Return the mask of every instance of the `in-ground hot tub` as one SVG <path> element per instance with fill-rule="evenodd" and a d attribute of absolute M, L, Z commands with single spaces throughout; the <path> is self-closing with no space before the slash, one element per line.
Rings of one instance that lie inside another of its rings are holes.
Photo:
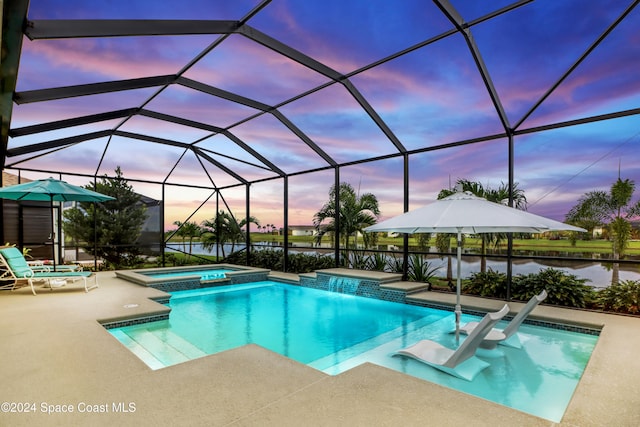
<path fill-rule="evenodd" d="M 168 292 L 180 290 L 189 290 L 222 285 L 237 284 L 266 280 L 270 270 L 229 264 L 210 264 L 193 266 L 156 268 L 131 270 L 122 270 L 116 271 L 116 276 L 123 279 L 143 286 L 147 286 Z"/>

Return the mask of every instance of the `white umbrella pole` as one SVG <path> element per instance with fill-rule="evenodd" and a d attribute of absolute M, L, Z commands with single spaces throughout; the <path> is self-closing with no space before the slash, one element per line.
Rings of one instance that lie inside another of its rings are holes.
<path fill-rule="evenodd" d="M 456 343 L 459 343 L 459 338 L 460 318 L 462 313 L 460 301 L 461 293 L 461 237 L 461 230 L 462 229 L 458 228 L 457 237 L 457 270 L 456 293 L 455 318 L 456 327 L 456 331 L 455 335 L 456 339 Z"/>

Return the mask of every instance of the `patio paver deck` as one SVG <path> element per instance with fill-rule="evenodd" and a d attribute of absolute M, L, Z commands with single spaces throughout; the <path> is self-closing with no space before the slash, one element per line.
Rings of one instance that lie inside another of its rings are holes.
<path fill-rule="evenodd" d="M 153 371 L 117 341 L 98 323 L 96 319 L 112 319 L 164 309 L 148 298 L 160 296 L 161 292 L 120 280 L 111 272 L 100 273 L 100 287 L 86 294 L 78 287 L 61 288 L 32 295 L 29 289 L 0 292 L 0 337 L 2 356 L 0 366 L 1 402 L 34 403 L 36 411 L 28 413 L 0 413 L 0 426 L 54 426 L 58 425 L 127 426 L 153 425 L 192 426 L 329 426 L 338 425 L 361 426 L 412 425 L 467 426 L 552 426 L 558 424 L 371 364 L 365 364 L 337 376 L 330 376 L 254 345 L 247 346 L 162 369 Z M 542 306 L 535 310 L 539 316 L 566 319 L 580 324 L 604 325 L 599 342 L 560 426 L 640 426 L 640 319 Z M 492 309 L 495 301 L 464 297 L 463 304 Z M 418 297 L 450 303 L 454 295 L 425 292 Z M 73 408 L 73 413 L 44 413 L 50 406 L 60 411 L 65 404 Z M 105 412 L 86 412 L 87 407 Z"/>

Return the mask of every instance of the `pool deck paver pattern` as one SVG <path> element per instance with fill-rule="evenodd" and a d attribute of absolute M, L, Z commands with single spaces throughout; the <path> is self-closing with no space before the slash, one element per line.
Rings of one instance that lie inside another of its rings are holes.
<path fill-rule="evenodd" d="M 254 345 L 246 346 L 155 371 L 149 368 L 107 332 L 97 321 L 117 320 L 140 314 L 161 312 L 167 309 L 148 298 L 163 296 L 162 292 L 117 279 L 113 272 L 100 273 L 100 287 L 87 293 L 74 284 L 33 296 L 28 288 L 0 292 L 0 386 L 2 402 L 34 403 L 36 411 L 28 413 L 0 413 L 0 426 L 286 426 L 526 426 L 639 426 L 640 420 L 640 318 L 539 306 L 534 313 L 541 318 L 560 319 L 586 325 L 604 325 L 598 344 L 562 421 L 558 424 L 368 363 L 336 376 L 328 375 Z M 463 296 L 462 304 L 479 309 L 492 309 L 502 302 Z M 453 304 L 454 295 L 425 292 L 413 296 L 443 304 Z M 45 413 L 45 408 L 61 411 L 63 407 L 54 405 L 68 405 L 74 412 Z"/>

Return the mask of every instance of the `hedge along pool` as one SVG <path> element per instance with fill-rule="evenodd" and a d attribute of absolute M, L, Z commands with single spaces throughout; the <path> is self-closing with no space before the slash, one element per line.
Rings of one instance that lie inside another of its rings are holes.
<path fill-rule="evenodd" d="M 423 339 L 432 339 L 450 348 L 455 348 L 455 335 L 450 333 L 454 323 L 452 312 L 336 293 L 268 281 L 249 284 L 173 292 L 169 304 L 172 310 L 169 319 L 108 330 L 154 370 L 251 343 L 256 344 L 332 375 L 338 374 L 365 362 L 370 362 L 473 395 L 555 422 L 560 421 L 599 337 L 592 335 L 523 324 L 519 333 L 524 348 L 518 349 L 500 346 L 495 350 L 480 350 L 478 356 L 491 364 L 471 382 L 454 377 L 414 360 L 391 355 L 396 351 Z M 462 323 L 480 319 L 476 316 L 463 314 Z"/>

